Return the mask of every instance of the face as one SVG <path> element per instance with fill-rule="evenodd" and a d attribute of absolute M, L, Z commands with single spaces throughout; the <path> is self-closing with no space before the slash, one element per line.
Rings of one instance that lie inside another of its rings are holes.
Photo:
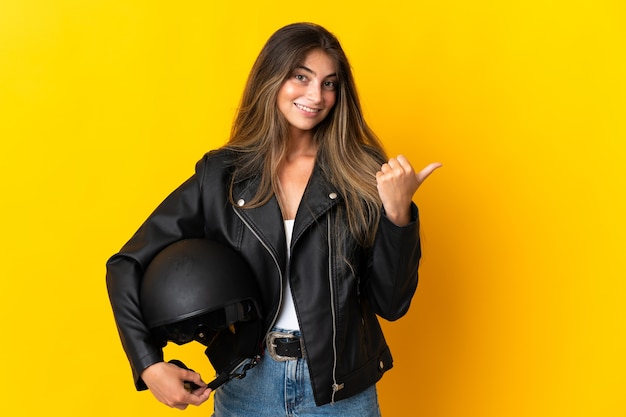
<path fill-rule="evenodd" d="M 295 70 L 284 83 L 278 93 L 277 104 L 279 110 L 287 120 L 291 128 L 292 135 L 306 133 L 310 133 L 313 128 L 323 121 L 335 104 L 336 98 L 337 80 L 335 63 L 326 53 L 320 50 L 314 50 L 308 54 L 303 62 Z"/>

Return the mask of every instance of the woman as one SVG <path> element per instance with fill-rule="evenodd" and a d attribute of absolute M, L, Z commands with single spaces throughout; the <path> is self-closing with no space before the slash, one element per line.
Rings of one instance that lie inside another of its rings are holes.
<path fill-rule="evenodd" d="M 282 358 L 270 349 L 242 380 L 232 380 L 215 391 L 215 416 L 335 415 L 364 417 L 379 415 L 375 384 L 393 364 L 376 315 L 391 321 L 405 315 L 415 290 L 420 251 L 417 209 L 412 200 L 415 190 L 441 164 L 433 163 L 416 174 L 405 157 L 387 159 L 377 138 L 364 121 L 349 63 L 336 37 L 316 24 L 301 23 L 284 26 L 270 37 L 251 70 L 228 143 L 223 148 L 208 153 L 197 163 L 195 174 L 164 201 L 123 248 L 107 262 L 107 286 L 122 342 L 129 358 L 138 390 L 148 387 L 158 400 L 177 409 L 200 404 L 209 399 L 210 391 L 197 373 L 163 362 L 162 349 L 153 345 L 140 313 L 138 291 L 144 269 L 161 248 L 184 238 L 206 237 L 234 247 L 250 264 L 261 287 L 268 335 L 286 333 L 302 344 L 304 353 L 295 357 Z M 185 391 L 182 384 L 186 379 L 201 386 L 193 392 Z"/>

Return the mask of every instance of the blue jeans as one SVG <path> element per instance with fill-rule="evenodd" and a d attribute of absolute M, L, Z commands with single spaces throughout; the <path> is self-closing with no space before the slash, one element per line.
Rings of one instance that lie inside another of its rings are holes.
<path fill-rule="evenodd" d="M 268 355 L 264 355 L 258 364 L 247 372 L 246 376 L 241 379 L 234 379 L 218 388 L 214 394 L 214 417 L 280 417 L 338 416 L 347 417 L 380 417 L 376 388 L 373 386 L 354 396 L 334 403 L 317 407 L 315 403 L 306 360 L 300 359 L 283 362 L 277 362 Z"/>

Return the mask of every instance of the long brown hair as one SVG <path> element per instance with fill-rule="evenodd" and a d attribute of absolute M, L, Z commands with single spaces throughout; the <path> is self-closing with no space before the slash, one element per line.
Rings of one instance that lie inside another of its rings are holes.
<path fill-rule="evenodd" d="M 323 27 L 310 23 L 296 23 L 281 28 L 270 37 L 257 58 L 250 72 L 226 148 L 234 149 L 240 153 L 233 181 L 256 175 L 262 177 L 256 197 L 247 203 L 247 208 L 265 204 L 277 191 L 277 169 L 286 154 L 288 135 L 288 124 L 277 106 L 277 95 L 284 82 L 303 61 L 309 52 L 320 48 L 335 62 L 338 81 L 336 103 L 327 116 L 315 129 L 314 138 L 318 146 L 317 162 L 330 182 L 334 184 L 345 200 L 345 209 L 350 233 L 361 245 L 370 246 L 373 242 L 377 224 L 381 214 L 381 203 L 376 186 L 375 173 L 387 158 L 379 140 L 365 122 L 349 62 L 337 38 Z"/>

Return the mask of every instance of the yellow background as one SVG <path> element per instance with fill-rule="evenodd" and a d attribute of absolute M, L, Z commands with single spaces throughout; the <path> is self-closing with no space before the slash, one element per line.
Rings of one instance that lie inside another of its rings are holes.
<path fill-rule="evenodd" d="M 626 416 L 625 220 L 626 6 L 622 0 L 432 1 L 341 2 L 245 1 L 234 2 L 138 0 L 0 0 L 0 109 L 2 244 L 0 253 L 1 415 L 130 416 L 181 415 L 156 402 L 148 392 L 136 393 L 109 308 L 104 279 L 106 259 L 121 247 L 152 209 L 191 172 L 203 153 L 224 143 L 250 66 L 268 36 L 282 25 L 296 21 L 316 21 L 337 34 L 351 59 L 366 114 L 391 154 L 406 153 L 417 168 L 437 159 L 444 164 L 415 196 L 422 212 L 424 253 L 420 285 L 409 314 L 399 322 L 383 324 L 397 365 L 378 386 L 384 416 Z M 199 345 L 167 350 L 210 378 L 211 371 Z M 186 410 L 187 415 L 210 415 L 211 405 Z"/>

